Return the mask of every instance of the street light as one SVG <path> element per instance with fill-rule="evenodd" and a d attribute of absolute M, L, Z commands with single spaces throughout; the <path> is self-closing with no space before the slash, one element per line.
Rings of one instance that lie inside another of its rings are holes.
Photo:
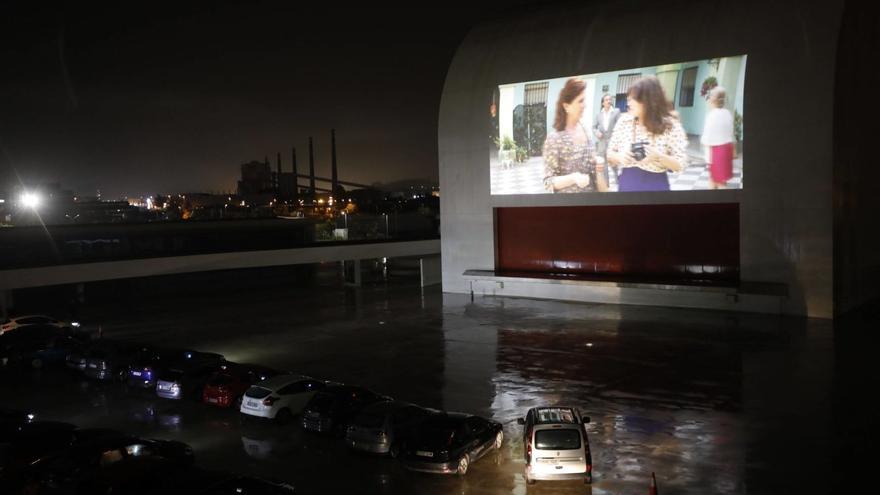
<path fill-rule="evenodd" d="M 388 219 L 388 215 L 387 213 L 383 213 L 383 215 L 385 222 L 385 228 L 386 240 L 389 236 Z"/>

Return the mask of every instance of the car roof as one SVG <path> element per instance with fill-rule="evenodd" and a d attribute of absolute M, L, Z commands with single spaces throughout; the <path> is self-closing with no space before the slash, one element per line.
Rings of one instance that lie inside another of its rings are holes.
<path fill-rule="evenodd" d="M 259 386 L 259 387 L 271 390 L 276 390 L 293 383 L 306 380 L 313 380 L 313 378 L 304 375 L 288 374 L 284 374 L 271 377 L 251 386 Z"/>
<path fill-rule="evenodd" d="M 55 321 L 62 321 L 51 316 L 40 314 L 28 314 L 26 315 L 20 315 L 8 318 L 11 321 L 15 321 L 26 318 L 31 318 L 35 317 L 46 318 Z"/>
<path fill-rule="evenodd" d="M 388 401 L 384 401 L 371 404 L 367 406 L 361 411 L 362 413 L 377 414 L 384 414 L 409 407 L 420 407 L 414 404 L 397 400 L 392 400 Z"/>
<path fill-rule="evenodd" d="M 533 409 L 535 417 L 535 424 L 580 424 L 581 419 L 576 408 L 572 407 L 555 406 L 553 407 L 538 407 Z"/>

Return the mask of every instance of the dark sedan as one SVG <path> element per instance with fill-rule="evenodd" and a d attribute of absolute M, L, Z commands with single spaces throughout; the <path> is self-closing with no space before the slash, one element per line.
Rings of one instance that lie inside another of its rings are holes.
<path fill-rule="evenodd" d="M 379 402 L 391 400 L 389 397 L 380 395 L 363 387 L 344 385 L 332 385 L 315 394 L 306 405 L 303 411 L 302 422 L 303 428 L 310 431 L 321 433 L 334 433 L 338 435 L 343 435 L 351 421 L 364 407 Z"/>
<path fill-rule="evenodd" d="M 36 485 L 48 491 L 77 492 L 79 488 L 90 486 L 110 466 L 140 457 L 160 457 L 182 465 L 191 465 L 194 459 L 192 449 L 182 442 L 141 438 L 122 434 L 108 434 L 97 435 L 81 442 L 69 449 L 56 455 L 45 457 L 32 464 L 29 484 Z"/>
<path fill-rule="evenodd" d="M 15 329 L 0 336 L 0 362 L 6 366 L 19 365 L 29 365 L 35 368 L 39 368 L 45 365 L 64 362 L 67 356 L 83 347 L 88 338 L 85 334 L 75 332 L 69 329 L 50 326 L 32 326 Z"/>
<path fill-rule="evenodd" d="M 192 350 L 166 349 L 147 347 L 143 347 L 136 353 L 128 370 L 125 384 L 133 388 L 152 389 L 156 387 L 159 373 L 165 369 L 187 367 L 195 363 L 208 364 L 219 364 L 223 362 L 223 356 L 211 353 L 204 353 Z"/>
<path fill-rule="evenodd" d="M 491 451 L 500 449 L 503 442 L 502 424 L 481 417 L 459 413 L 436 413 L 426 418 L 415 428 L 409 432 L 403 442 L 403 448 L 400 458 L 406 468 L 414 471 L 443 474 L 453 474 L 464 475 L 471 464 Z"/>
<path fill-rule="evenodd" d="M 114 380 L 121 382 L 126 379 L 128 370 L 138 356 L 142 348 L 136 345 L 120 342 L 105 341 L 96 344 L 86 351 L 85 355 L 86 359 L 83 371 L 86 377 L 98 380 Z"/>

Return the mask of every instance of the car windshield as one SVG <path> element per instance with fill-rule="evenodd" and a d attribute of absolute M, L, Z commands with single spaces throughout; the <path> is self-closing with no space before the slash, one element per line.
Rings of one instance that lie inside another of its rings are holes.
<path fill-rule="evenodd" d="M 418 435 L 419 439 L 419 445 L 425 447 L 436 449 L 444 449 L 451 445 L 454 434 L 454 430 L 443 428 L 426 428 L 419 431 Z"/>
<path fill-rule="evenodd" d="M 219 374 L 212 377 L 209 382 L 209 385 L 214 386 L 220 386 L 227 385 L 233 382 L 233 378 L 231 376 L 224 374 Z"/>
<path fill-rule="evenodd" d="M 258 399 L 263 399 L 271 394 L 271 390 L 262 387 L 252 386 L 246 391 L 245 395 L 248 397 Z"/>
<path fill-rule="evenodd" d="M 312 411 L 322 413 L 329 412 L 333 407 L 337 401 L 334 397 L 328 394 L 319 394 L 314 396 L 308 407 Z"/>
<path fill-rule="evenodd" d="M 178 381 L 183 378 L 184 374 L 182 371 L 176 370 L 168 370 L 163 372 L 160 376 L 160 380 L 165 381 Z"/>
<path fill-rule="evenodd" d="M 549 429 L 539 430 L 535 432 L 535 448 L 541 450 L 572 450 L 581 448 L 581 436 L 579 431 L 571 428 L 563 429 Z"/>
<path fill-rule="evenodd" d="M 381 414 L 367 413 L 363 413 L 358 415 L 354 422 L 354 425 L 369 428 L 379 428 L 384 424 L 385 416 Z"/>

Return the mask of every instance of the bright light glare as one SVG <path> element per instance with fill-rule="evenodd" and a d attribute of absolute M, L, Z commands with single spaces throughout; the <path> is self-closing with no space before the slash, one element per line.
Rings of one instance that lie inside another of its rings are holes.
<path fill-rule="evenodd" d="M 40 202 L 40 198 L 37 194 L 33 193 L 24 193 L 21 197 L 21 201 L 22 205 L 28 208 L 35 208 L 39 206 Z"/>

